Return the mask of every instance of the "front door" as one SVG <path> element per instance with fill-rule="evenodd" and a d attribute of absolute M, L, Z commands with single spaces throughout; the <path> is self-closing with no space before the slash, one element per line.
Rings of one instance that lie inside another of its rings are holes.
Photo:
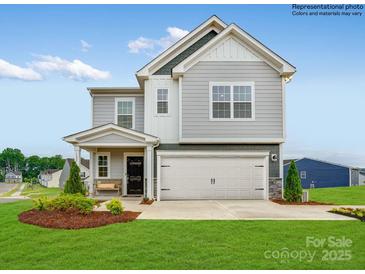
<path fill-rule="evenodd" d="M 144 157 L 142 156 L 128 156 L 127 159 L 127 194 L 131 194 L 142 195 L 143 193 L 143 180 L 144 176 L 143 171 L 144 171 L 143 162 Z"/>

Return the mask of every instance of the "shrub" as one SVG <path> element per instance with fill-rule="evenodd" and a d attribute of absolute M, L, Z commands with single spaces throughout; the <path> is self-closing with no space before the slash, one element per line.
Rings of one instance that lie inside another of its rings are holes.
<path fill-rule="evenodd" d="M 298 174 L 298 170 L 297 169 L 294 161 L 291 161 L 288 171 L 288 173 L 285 181 L 284 196 L 285 200 L 289 201 L 290 202 L 301 202 L 302 192 L 303 192 L 301 184 L 301 181 Z"/>
<path fill-rule="evenodd" d="M 62 194 L 57 197 L 51 200 L 45 197 L 34 200 L 34 207 L 39 210 L 59 210 L 63 211 L 70 210 L 76 210 L 82 214 L 87 214 L 91 213 L 95 204 L 95 200 L 85 197 L 81 194 Z"/>
<path fill-rule="evenodd" d="M 75 161 L 73 161 L 71 165 L 71 168 L 69 177 L 66 182 L 64 188 L 64 193 L 74 194 L 79 193 L 85 195 L 86 191 L 85 187 L 81 179 L 80 174 L 80 170 Z"/>
<path fill-rule="evenodd" d="M 37 199 L 34 199 L 33 202 L 34 208 L 41 211 L 43 210 L 47 210 L 49 206 L 50 202 L 50 200 L 45 196 L 43 196 Z"/>
<path fill-rule="evenodd" d="M 107 209 L 114 215 L 117 215 L 122 213 L 123 212 L 123 208 L 121 203 L 120 200 L 114 198 L 106 205 Z"/>

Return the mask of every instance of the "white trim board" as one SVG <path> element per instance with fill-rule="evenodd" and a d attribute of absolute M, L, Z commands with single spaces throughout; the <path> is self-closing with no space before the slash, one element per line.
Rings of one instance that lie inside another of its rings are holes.
<path fill-rule="evenodd" d="M 156 153 L 157 156 L 170 156 L 179 157 L 177 156 L 186 157 L 188 156 L 193 157 L 225 157 L 223 158 L 232 157 L 265 157 L 270 155 L 270 151 L 213 151 L 203 150 L 205 151 L 199 150 L 157 150 Z"/>
<path fill-rule="evenodd" d="M 292 76 L 296 71 L 295 67 L 290 64 L 278 55 L 262 44 L 240 28 L 236 24 L 231 24 L 221 32 L 202 47 L 196 51 L 191 55 L 173 68 L 173 76 L 177 77 L 184 74 L 188 70 L 198 62 L 199 62 L 206 52 L 212 48 L 218 43 L 222 41 L 225 37 L 229 35 L 233 35 L 237 37 L 241 42 L 246 47 L 257 56 L 280 73 L 282 75 L 284 75 L 288 78 Z"/>
<path fill-rule="evenodd" d="M 146 77 L 154 73 L 151 71 L 157 71 L 156 67 L 160 65 L 161 67 L 181 52 L 187 48 L 201 38 L 204 33 L 203 30 L 207 28 L 211 28 L 214 26 L 216 31 L 218 28 L 223 29 L 228 26 L 220 19 L 216 16 L 212 16 L 184 37 L 174 44 L 143 67 L 139 70 L 138 70 L 136 74 L 137 78 Z M 169 58 L 167 57 L 172 54 L 172 57 Z"/>
<path fill-rule="evenodd" d="M 136 130 L 124 128 L 112 123 L 109 123 L 104 125 L 96 127 L 83 131 L 76 133 L 63 137 L 63 140 L 72 144 L 76 144 L 80 142 L 80 139 L 84 138 L 88 138 L 94 134 L 100 134 L 104 132 L 109 132 L 113 130 L 120 132 L 122 134 L 126 134 L 127 137 L 131 139 L 137 139 L 137 141 L 141 141 L 140 140 L 139 138 L 143 138 L 144 142 L 154 143 L 158 142 L 159 138 L 151 135 L 136 131 Z"/>
<path fill-rule="evenodd" d="M 263 144 L 261 143 L 268 144 L 277 144 L 284 143 L 286 139 L 282 138 L 196 138 L 182 137 L 184 138 L 180 138 L 179 143 L 184 143 L 188 144 L 190 143 L 194 144 L 198 143 L 205 144 L 250 144 L 258 143 Z"/>

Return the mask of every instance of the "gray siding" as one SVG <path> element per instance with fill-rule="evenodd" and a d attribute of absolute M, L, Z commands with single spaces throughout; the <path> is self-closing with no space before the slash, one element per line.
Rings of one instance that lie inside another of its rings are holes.
<path fill-rule="evenodd" d="M 232 62 L 218 61 L 210 62 L 204 61 L 197 64 L 184 74 L 182 85 L 182 138 L 283 138 L 282 109 L 282 93 L 281 78 L 279 73 L 263 62 Z M 218 82 L 251 81 L 255 82 L 255 121 L 209 121 L 209 82 Z"/>
<path fill-rule="evenodd" d="M 109 123 L 115 123 L 115 98 L 120 96 L 94 96 L 93 99 L 93 127 L 103 125 Z M 135 96 L 135 129 L 139 131 L 144 131 L 144 96 Z M 134 97 L 132 96 L 126 96 L 129 97 Z"/>
<path fill-rule="evenodd" d="M 351 185 L 354 186 L 358 186 L 359 184 L 359 170 L 357 169 L 351 169 Z"/>
<path fill-rule="evenodd" d="M 67 180 L 69 176 L 70 172 L 70 166 L 68 161 L 65 161 L 65 164 L 63 168 L 62 172 L 60 176 L 59 182 L 60 182 L 59 186 L 60 188 L 64 188 L 65 183 Z"/>
<path fill-rule="evenodd" d="M 279 145 L 273 144 L 254 144 L 226 145 L 220 144 L 222 145 L 205 145 L 171 144 L 160 144 L 158 148 L 155 151 L 155 159 L 154 163 L 155 173 L 156 175 L 157 169 L 156 162 L 157 164 L 156 155 L 156 151 L 159 150 L 206 150 L 229 151 L 270 151 L 270 154 L 277 154 L 278 160 L 274 162 L 269 159 L 269 177 L 274 178 L 278 178 L 280 175 L 280 162 L 279 155 L 280 157 L 279 149 Z"/>

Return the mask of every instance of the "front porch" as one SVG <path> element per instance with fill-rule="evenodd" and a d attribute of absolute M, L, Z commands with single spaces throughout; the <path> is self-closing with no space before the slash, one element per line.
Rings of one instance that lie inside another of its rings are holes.
<path fill-rule="evenodd" d="M 153 136 L 112 124 L 105 125 L 64 137 L 65 141 L 71 143 L 74 147 L 76 164 L 80 165 L 81 155 L 81 151 L 84 150 L 88 152 L 90 156 L 90 175 L 87 181 L 87 185 L 90 195 L 95 196 L 142 196 L 150 199 L 154 199 L 153 168 L 153 153 L 154 147 L 158 145 L 158 138 Z"/>

